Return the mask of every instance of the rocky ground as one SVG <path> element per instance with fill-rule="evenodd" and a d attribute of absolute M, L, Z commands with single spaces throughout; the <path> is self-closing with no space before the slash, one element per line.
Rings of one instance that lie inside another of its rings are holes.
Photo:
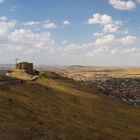
<path fill-rule="evenodd" d="M 97 89 L 98 93 L 100 93 L 108 95 L 112 97 L 116 97 L 119 98 L 125 102 L 129 104 L 136 105 L 140 106 L 140 78 L 109 78 L 111 79 L 98 80 L 94 80 L 93 82 Z"/>
<path fill-rule="evenodd" d="M 79 73 L 77 72 L 76 74 L 72 74 L 61 72 L 58 73 L 58 74 L 64 77 L 72 79 L 78 81 L 85 81 L 91 82 L 94 84 L 97 89 L 97 91 L 98 93 L 107 95 L 111 97 L 116 97 L 129 104 L 137 106 L 140 106 L 140 77 L 134 74 L 132 77 L 132 72 L 130 78 L 127 74 L 127 72 L 125 76 L 124 74 L 118 77 L 113 73 L 111 74 L 107 73 L 90 75 L 86 76 L 83 74 L 79 72 Z"/>

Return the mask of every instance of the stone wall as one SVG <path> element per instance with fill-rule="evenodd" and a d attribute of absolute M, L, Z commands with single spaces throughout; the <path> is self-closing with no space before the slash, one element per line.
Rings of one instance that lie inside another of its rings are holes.
<path fill-rule="evenodd" d="M 24 70 L 28 73 L 33 73 L 33 63 L 23 62 L 19 63 L 16 64 L 16 69 L 20 70 Z"/>

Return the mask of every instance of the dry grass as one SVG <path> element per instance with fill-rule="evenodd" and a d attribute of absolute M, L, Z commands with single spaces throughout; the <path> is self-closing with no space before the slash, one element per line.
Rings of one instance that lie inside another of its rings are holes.
<path fill-rule="evenodd" d="M 0 139 L 5 140 L 59 140 L 125 140 L 139 140 L 140 136 L 140 108 L 136 108 L 125 104 L 114 99 L 110 99 L 109 97 L 101 95 L 97 95 L 95 89 L 88 83 L 77 82 L 59 77 L 52 73 L 47 73 L 47 78 L 43 77 L 34 82 L 28 82 L 20 84 L 10 86 L 0 87 Z"/>
<path fill-rule="evenodd" d="M 114 67 L 110 68 L 92 68 L 84 67 L 86 68 L 81 69 L 83 68 L 79 68 L 75 69 L 73 68 L 69 69 L 71 68 L 59 69 L 60 70 L 51 69 L 51 71 L 55 71 L 58 72 L 58 71 L 66 73 L 69 76 L 74 77 L 76 77 L 74 76 L 79 74 L 85 77 L 89 77 L 90 78 L 96 75 L 109 75 L 109 76 L 118 78 L 125 77 L 125 78 L 129 77 L 133 78 L 134 77 L 140 77 L 140 68 L 112 68 Z"/>
<path fill-rule="evenodd" d="M 11 72 L 13 73 L 8 74 L 11 76 L 9 77 L 12 77 L 24 80 L 29 80 L 32 76 L 32 75 L 25 72 L 25 70 L 21 70 L 15 69 Z"/>

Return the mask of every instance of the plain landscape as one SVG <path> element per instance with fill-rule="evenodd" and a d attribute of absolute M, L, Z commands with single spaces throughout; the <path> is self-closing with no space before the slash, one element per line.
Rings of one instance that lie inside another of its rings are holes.
<path fill-rule="evenodd" d="M 75 80 L 70 76 L 73 74 L 86 76 L 84 74 L 93 76 L 100 73 L 100 79 L 104 79 L 105 74 L 112 74 L 118 78 L 125 75 L 127 79 L 128 78 L 139 78 L 140 73 L 139 69 L 122 69 L 118 71 L 113 69 L 112 71 L 105 68 L 99 68 L 91 69 L 84 67 L 84 69 L 82 68 L 69 67 L 65 69 L 59 68 L 56 71 L 56 68 L 41 70 L 39 78 L 34 81 L 24 81 L 16 83 L 0 85 L 0 133 L 1 139 L 6 140 L 14 140 L 18 139 L 23 140 L 27 140 L 31 139 L 36 140 L 42 139 L 47 140 L 75 140 L 79 139 L 86 140 L 139 140 L 140 136 L 140 110 L 139 105 L 135 104 L 130 104 L 123 101 L 118 98 L 108 96 L 108 95 L 99 93 L 96 84 L 90 80 Z M 140 89 L 137 94 L 139 100 L 140 95 Z M 65 73 L 65 77 L 61 75 Z M 140 86 L 140 80 L 138 84 Z"/>
<path fill-rule="evenodd" d="M 140 0 L 0 0 L 0 140 L 140 140 Z"/>

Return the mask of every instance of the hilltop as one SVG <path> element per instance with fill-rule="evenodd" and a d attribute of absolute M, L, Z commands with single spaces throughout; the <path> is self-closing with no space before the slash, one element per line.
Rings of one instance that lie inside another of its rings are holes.
<path fill-rule="evenodd" d="M 140 136 L 140 108 L 131 106 L 117 100 L 104 95 L 100 95 L 96 94 L 96 88 L 88 82 L 80 82 L 61 77 L 51 72 L 47 72 L 35 81 L 27 81 L 22 83 L 10 85 L 0 86 L 0 138 L 3 140 L 55 140 L 118 140 L 139 140 Z"/>

